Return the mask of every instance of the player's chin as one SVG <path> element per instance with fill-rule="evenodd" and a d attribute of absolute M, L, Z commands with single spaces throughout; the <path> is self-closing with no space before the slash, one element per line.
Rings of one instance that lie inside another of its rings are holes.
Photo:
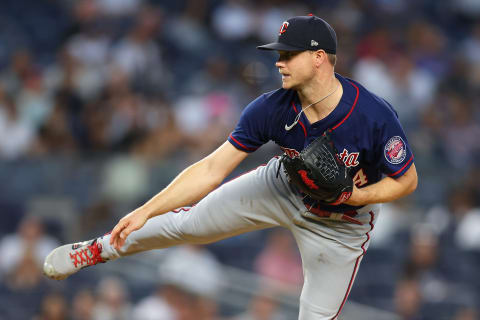
<path fill-rule="evenodd" d="M 292 81 L 289 80 L 291 79 L 282 79 L 282 88 L 285 89 L 293 89 L 294 86 L 293 85 Z"/>

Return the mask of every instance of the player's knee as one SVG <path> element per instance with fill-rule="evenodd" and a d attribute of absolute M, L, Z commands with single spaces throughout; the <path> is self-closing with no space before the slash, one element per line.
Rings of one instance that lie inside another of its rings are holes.
<path fill-rule="evenodd" d="M 207 244 L 212 242 L 215 240 L 212 240 L 211 235 L 202 233 L 199 228 L 192 227 L 191 225 L 184 223 L 183 224 L 179 226 L 178 233 L 179 238 L 185 243 L 189 244 L 193 244 L 200 245 Z"/>
<path fill-rule="evenodd" d="M 325 308 L 317 305 L 313 305 L 310 303 L 301 300 L 300 305 L 299 320 L 330 320 L 334 319 L 338 312 L 338 310 L 329 308 Z"/>

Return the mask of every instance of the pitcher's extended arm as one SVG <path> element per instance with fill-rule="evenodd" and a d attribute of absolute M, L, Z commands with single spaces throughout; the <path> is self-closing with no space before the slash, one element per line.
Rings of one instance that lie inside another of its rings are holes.
<path fill-rule="evenodd" d="M 185 169 L 164 189 L 143 205 L 125 216 L 120 220 L 111 232 L 110 244 L 114 245 L 118 249 L 123 246 L 125 240 L 131 232 L 140 229 L 146 222 L 150 218 L 168 212 L 177 208 L 187 206 L 199 201 L 218 186 L 248 154 L 235 148 L 232 144 L 227 141 L 212 153 L 203 159 Z"/>

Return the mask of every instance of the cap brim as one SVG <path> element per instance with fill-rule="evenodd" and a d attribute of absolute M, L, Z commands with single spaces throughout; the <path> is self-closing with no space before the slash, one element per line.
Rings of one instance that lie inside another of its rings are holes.
<path fill-rule="evenodd" d="M 268 50 L 287 51 L 304 51 L 308 49 L 293 46 L 282 43 L 276 42 L 274 43 L 272 43 L 260 46 L 257 46 L 257 49 L 262 50 Z"/>

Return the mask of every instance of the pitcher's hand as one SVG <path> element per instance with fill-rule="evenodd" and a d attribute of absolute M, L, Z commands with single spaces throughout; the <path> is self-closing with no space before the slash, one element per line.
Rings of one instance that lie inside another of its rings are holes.
<path fill-rule="evenodd" d="M 146 212 L 138 208 L 125 216 L 120 220 L 114 228 L 111 233 L 110 241 L 110 245 L 112 245 L 118 250 L 123 246 L 127 238 L 130 233 L 143 227 L 148 219 Z"/>

